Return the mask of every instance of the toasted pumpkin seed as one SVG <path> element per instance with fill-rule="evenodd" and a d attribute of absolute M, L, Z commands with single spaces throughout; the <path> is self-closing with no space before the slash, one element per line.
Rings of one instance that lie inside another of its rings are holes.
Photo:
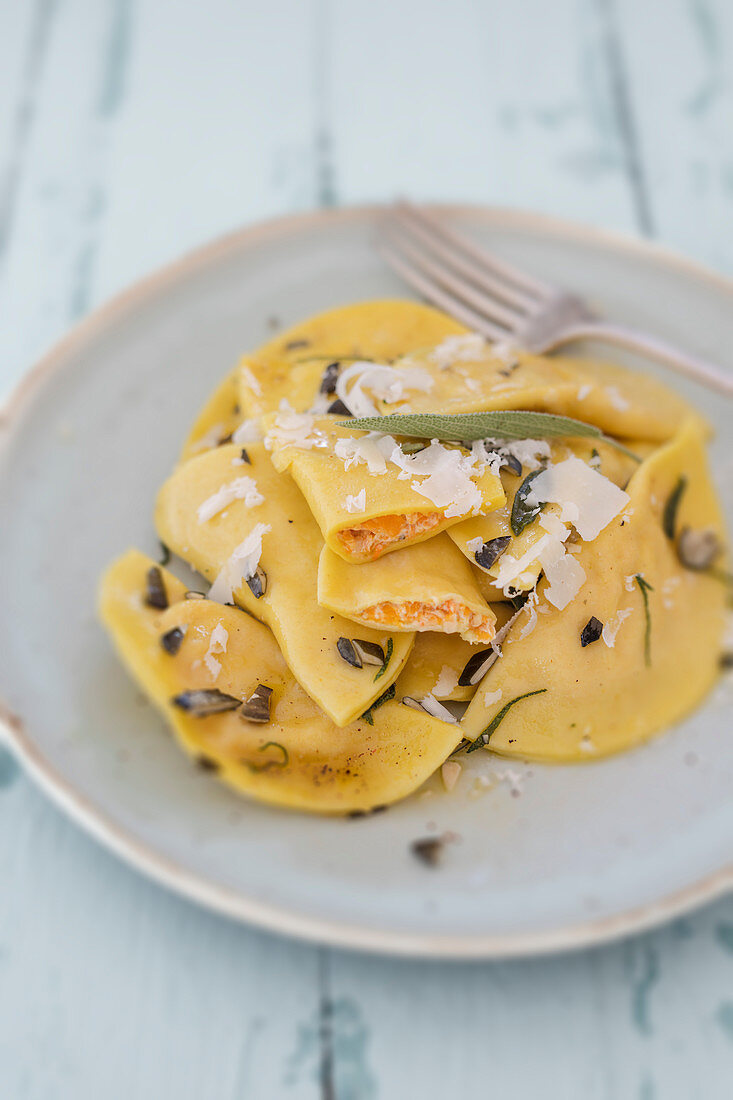
<path fill-rule="evenodd" d="M 185 627 L 174 627 L 163 634 L 160 639 L 161 645 L 166 652 L 171 655 L 176 655 L 180 648 L 186 629 Z"/>
<path fill-rule="evenodd" d="M 325 369 L 320 384 L 320 393 L 328 395 L 335 393 L 339 374 L 340 364 L 337 360 L 328 364 Z"/>
<path fill-rule="evenodd" d="M 483 569 L 488 570 L 506 550 L 511 542 L 511 536 L 501 536 L 485 541 L 480 549 L 475 552 L 474 557 L 477 564 Z"/>
<path fill-rule="evenodd" d="M 583 629 L 580 636 L 581 647 L 585 647 L 594 642 L 600 639 L 603 629 L 603 623 L 597 617 L 592 616 Z"/>
<path fill-rule="evenodd" d="M 255 573 L 245 581 L 256 599 L 260 599 L 267 591 L 267 576 L 262 567 L 258 565 Z"/>
<path fill-rule="evenodd" d="M 349 409 L 340 398 L 330 404 L 327 411 L 330 414 L 340 415 L 349 417 L 354 416 Z"/>
<path fill-rule="evenodd" d="M 337 650 L 342 659 L 355 668 L 361 669 L 363 665 L 362 659 L 360 655 L 356 650 L 352 641 L 344 636 L 340 636 L 337 642 Z"/>
<path fill-rule="evenodd" d="M 385 658 L 385 653 L 382 647 L 378 644 L 373 642 L 360 639 L 353 639 L 352 644 L 363 665 L 371 665 L 380 667 L 384 664 Z"/>
<path fill-rule="evenodd" d="M 721 542 L 713 529 L 707 529 L 696 531 L 690 528 L 684 528 L 681 532 L 677 541 L 677 554 L 682 565 L 689 570 L 702 571 L 709 569 L 722 550 Z"/>
<path fill-rule="evenodd" d="M 146 576 L 146 584 L 145 603 L 150 607 L 162 610 L 166 609 L 169 605 L 167 594 L 163 577 L 161 570 L 156 564 L 148 569 Z"/>
<path fill-rule="evenodd" d="M 240 717 L 248 722 L 265 723 L 270 722 L 270 714 L 272 689 L 259 683 L 254 693 L 240 707 Z"/>
<path fill-rule="evenodd" d="M 174 697 L 171 701 L 174 705 L 196 717 L 204 717 L 237 709 L 241 704 L 241 700 L 233 696 L 222 692 L 217 689 L 197 689 L 184 692 Z"/>
<path fill-rule="evenodd" d="M 497 652 L 493 649 L 486 649 L 475 653 L 470 657 L 459 677 L 458 681 L 458 685 L 463 687 L 468 686 L 473 686 L 480 681 L 491 666 L 498 658 Z"/>

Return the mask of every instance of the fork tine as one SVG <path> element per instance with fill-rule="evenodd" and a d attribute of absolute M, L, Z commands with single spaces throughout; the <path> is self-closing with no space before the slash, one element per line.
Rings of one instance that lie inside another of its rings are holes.
<path fill-rule="evenodd" d="M 512 286 L 504 278 L 498 278 L 468 255 L 458 251 L 454 245 L 448 243 L 432 229 L 427 229 L 422 220 L 413 216 L 411 207 L 405 204 L 395 204 L 391 216 L 404 232 L 417 239 L 437 257 L 444 264 L 477 285 L 483 290 L 493 294 L 508 306 L 516 306 L 521 312 L 516 315 L 516 322 L 520 321 L 523 314 L 536 308 L 537 303 L 534 297 Z"/>
<path fill-rule="evenodd" d="M 524 316 L 504 305 L 491 295 L 471 284 L 458 275 L 453 274 L 448 268 L 430 257 L 420 246 L 416 246 L 401 233 L 387 232 L 387 238 L 396 250 L 406 259 L 411 261 L 417 271 L 430 278 L 480 315 L 505 326 L 507 330 L 514 331 Z"/>
<path fill-rule="evenodd" d="M 438 284 L 419 272 L 407 261 L 383 243 L 377 243 L 377 249 L 389 266 L 420 294 L 465 324 L 474 331 L 493 341 L 505 341 L 511 336 L 507 330 L 495 324 L 462 303 Z"/>
<path fill-rule="evenodd" d="M 540 280 L 495 257 L 446 226 L 437 216 L 405 200 L 401 200 L 394 205 L 407 215 L 422 223 L 427 230 L 440 236 L 449 244 L 472 257 L 479 265 L 527 292 L 543 299 L 554 296 L 555 290 Z"/>

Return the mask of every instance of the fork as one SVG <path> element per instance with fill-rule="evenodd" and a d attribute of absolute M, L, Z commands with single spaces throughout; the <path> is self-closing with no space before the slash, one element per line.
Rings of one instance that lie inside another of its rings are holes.
<path fill-rule="evenodd" d="M 695 355 L 687 354 L 660 339 L 625 326 L 600 320 L 581 299 L 519 269 L 469 241 L 428 210 L 405 201 L 396 202 L 383 223 L 377 247 L 388 265 L 422 296 L 491 341 L 514 344 L 536 354 L 545 354 L 578 340 L 600 341 L 639 353 L 726 395 L 733 396 L 733 375 Z"/>

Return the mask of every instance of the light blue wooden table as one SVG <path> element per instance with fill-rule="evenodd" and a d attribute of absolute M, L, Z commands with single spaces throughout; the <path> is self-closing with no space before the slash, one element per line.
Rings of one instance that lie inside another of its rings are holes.
<path fill-rule="evenodd" d="M 293 210 L 391 197 L 396 193 L 528 207 L 655 237 L 733 274 L 733 7 L 728 0 L 451 0 L 362 0 L 0 0 L 0 390 L 8 390 L 35 358 L 74 321 L 126 283 L 197 243 L 245 222 Z M 643 938 L 580 954 L 514 964 L 450 965 L 372 959 L 281 941 L 196 910 L 121 866 L 50 807 L 0 749 L 0 1099 L 5 1100 L 220 1100 L 402 1100 L 484 1096 L 573 1100 L 728 1098 L 733 1094 L 733 898 Z"/>

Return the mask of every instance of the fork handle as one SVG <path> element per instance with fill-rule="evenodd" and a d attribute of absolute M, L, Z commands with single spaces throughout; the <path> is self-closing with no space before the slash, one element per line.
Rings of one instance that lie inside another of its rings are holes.
<path fill-rule="evenodd" d="M 593 340 L 618 346 L 643 355 L 728 396 L 733 396 L 733 374 L 699 357 L 682 352 L 670 344 L 639 331 L 621 325 L 590 321 L 568 326 L 556 333 L 551 341 L 547 341 L 542 350 L 549 352 L 569 343 L 581 340 Z"/>

